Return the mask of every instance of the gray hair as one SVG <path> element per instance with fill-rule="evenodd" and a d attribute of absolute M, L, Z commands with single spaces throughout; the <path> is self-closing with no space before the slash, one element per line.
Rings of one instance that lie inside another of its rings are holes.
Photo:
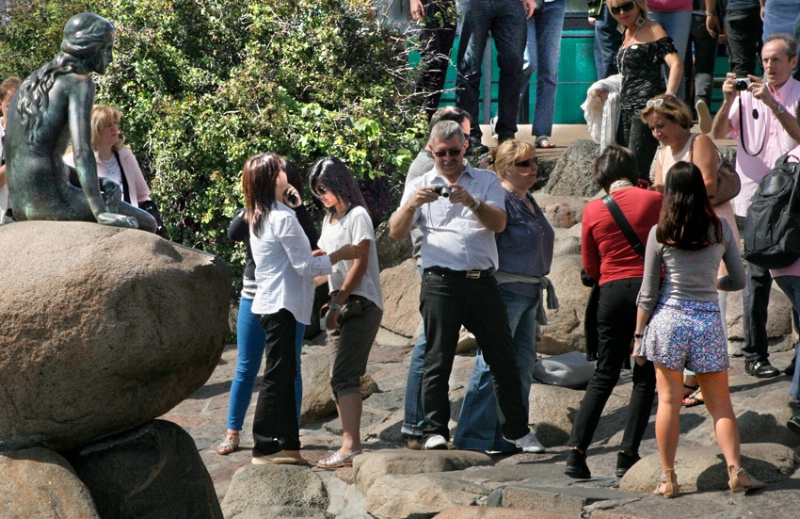
<path fill-rule="evenodd" d="M 778 32 L 770 35 L 766 38 L 765 44 L 775 40 L 783 40 L 787 48 L 787 53 L 790 60 L 796 56 L 798 51 L 798 42 L 796 38 L 792 35 L 788 33 L 782 32 Z"/>
<path fill-rule="evenodd" d="M 440 121 L 434 125 L 431 129 L 429 140 L 429 144 L 433 144 L 434 140 L 437 139 L 444 141 L 451 139 L 455 136 L 459 137 L 461 143 L 463 144 L 466 139 L 466 137 L 459 123 L 452 121 Z"/>

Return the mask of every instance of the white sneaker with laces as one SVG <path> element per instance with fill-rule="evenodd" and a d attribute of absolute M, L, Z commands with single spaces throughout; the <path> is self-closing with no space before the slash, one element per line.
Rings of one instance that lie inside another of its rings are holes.
<path fill-rule="evenodd" d="M 432 434 L 425 437 L 424 450 L 440 450 L 447 449 L 447 440 L 443 436 L 436 434 Z"/>
<path fill-rule="evenodd" d="M 509 440 L 524 452 L 522 453 L 545 453 L 545 448 L 539 441 L 533 432 L 530 432 L 521 438 L 514 440 Z"/>

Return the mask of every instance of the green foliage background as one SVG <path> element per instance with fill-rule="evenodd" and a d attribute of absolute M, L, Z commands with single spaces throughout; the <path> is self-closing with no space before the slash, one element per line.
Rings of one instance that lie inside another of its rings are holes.
<path fill-rule="evenodd" d="M 297 163 L 305 172 L 316 159 L 332 154 L 346 161 L 362 182 L 372 209 L 380 219 L 394 206 L 413 151 L 418 149 L 426 125 L 411 94 L 413 75 L 407 65 L 407 51 L 413 46 L 402 35 L 370 18 L 368 0 L 64 0 L 48 1 L 10 0 L 9 22 L 0 27 L 0 79 L 14 74 L 23 78 L 57 54 L 65 21 L 77 12 L 92 11 L 113 21 L 117 27 L 115 60 L 105 76 L 95 78 L 99 87 L 96 101 L 115 105 L 123 112 L 122 131 L 144 170 L 173 240 L 217 254 L 240 266 L 243 255 L 224 236 L 235 209 L 242 205 L 240 171 L 246 158 L 259 151 L 274 151 Z"/>

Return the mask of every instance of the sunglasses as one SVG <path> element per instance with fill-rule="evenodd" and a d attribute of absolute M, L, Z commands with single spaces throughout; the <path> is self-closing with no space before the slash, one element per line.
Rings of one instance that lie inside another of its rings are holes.
<path fill-rule="evenodd" d="M 326 187 L 322 186 L 318 186 L 316 189 L 316 193 L 319 195 L 325 195 L 327 192 L 328 194 L 328 189 Z"/>
<path fill-rule="evenodd" d="M 516 161 L 514 165 L 521 168 L 525 168 L 529 167 L 538 166 L 538 160 L 535 158 L 531 158 L 523 161 L 517 162 Z"/>
<path fill-rule="evenodd" d="M 462 148 L 450 148 L 445 150 L 435 151 L 432 153 L 437 157 L 442 158 L 449 154 L 451 157 L 455 157 L 459 156 L 462 152 Z"/>
<path fill-rule="evenodd" d="M 664 101 L 663 97 L 659 99 L 652 99 L 647 101 L 646 104 L 646 108 L 650 108 L 660 106 Z"/>
<path fill-rule="evenodd" d="M 610 6 L 609 4 L 609 9 L 611 13 L 617 15 L 624 11 L 625 12 L 631 11 L 636 5 L 634 1 L 631 1 L 620 4 L 619 6 Z"/>

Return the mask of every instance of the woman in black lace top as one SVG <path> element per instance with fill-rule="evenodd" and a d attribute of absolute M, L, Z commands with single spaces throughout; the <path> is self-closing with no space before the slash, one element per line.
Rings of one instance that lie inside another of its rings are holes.
<path fill-rule="evenodd" d="M 649 99 L 665 91 L 660 68 L 665 64 L 669 67 L 669 75 L 665 92 L 675 94 L 679 86 L 683 72 L 683 65 L 671 39 L 660 25 L 648 19 L 646 0 L 608 0 L 607 5 L 612 16 L 619 22 L 619 26 L 623 31 L 623 44 L 616 57 L 616 64 L 622 77 L 620 122 L 616 141 L 632 150 L 636 158 L 640 178 L 649 185 L 650 167 L 659 143 L 652 135 L 648 127 L 640 118 L 640 113 Z"/>

